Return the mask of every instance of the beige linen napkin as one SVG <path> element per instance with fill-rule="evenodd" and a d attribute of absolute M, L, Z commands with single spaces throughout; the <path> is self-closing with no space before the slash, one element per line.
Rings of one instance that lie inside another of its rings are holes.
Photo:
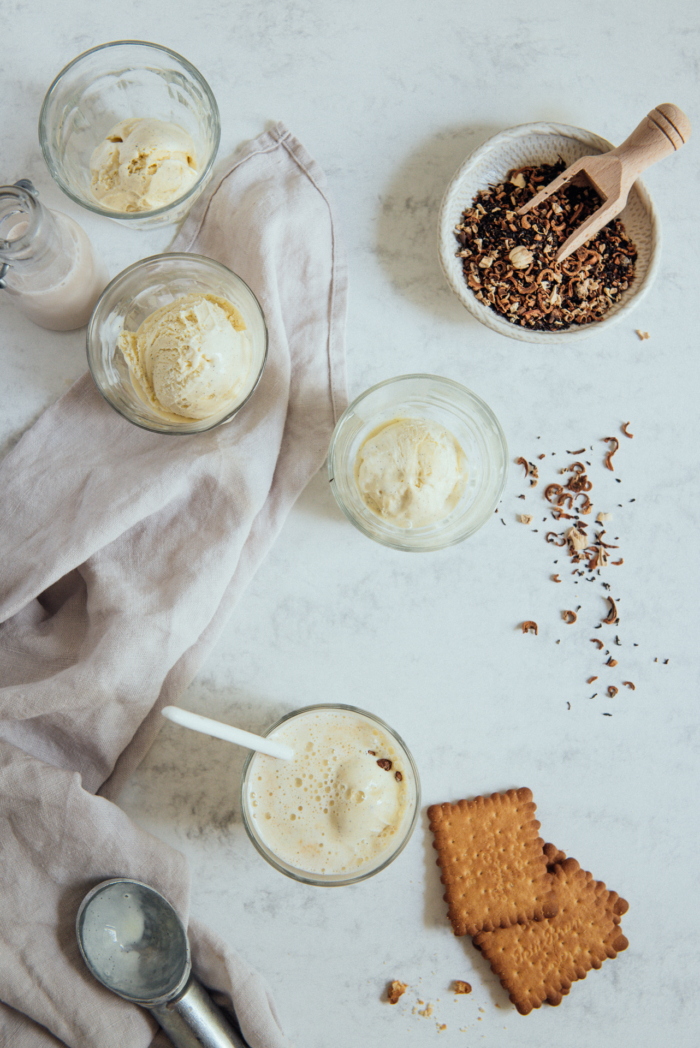
<path fill-rule="evenodd" d="M 160 726 L 162 705 L 176 702 L 208 654 L 244 588 L 279 531 L 295 499 L 324 460 L 333 425 L 345 405 L 344 330 L 347 291 L 345 266 L 323 172 L 281 124 L 246 146 L 195 209 L 176 238 L 172 249 L 206 254 L 235 270 L 253 289 L 263 308 L 269 331 L 269 360 L 256 393 L 232 422 L 205 434 L 177 437 L 148 433 L 126 422 L 101 399 L 88 374 L 38 420 L 0 466 L 2 559 L 0 582 L 0 1043 L 6 1048 L 40 1048 L 62 1044 L 77 1048 L 130 1048 L 167 1043 L 148 1014 L 103 990 L 87 973 L 78 954 L 73 924 L 80 899 L 95 883 L 113 876 L 133 876 L 161 890 L 187 921 L 189 886 L 185 858 L 134 825 L 112 801 L 150 746 Z M 244 1034 L 254 1048 L 282 1048 L 285 1043 L 265 981 L 211 933 L 190 921 L 195 966 L 209 986 L 233 999 Z M 229 945 L 245 953 L 245 942 Z"/>

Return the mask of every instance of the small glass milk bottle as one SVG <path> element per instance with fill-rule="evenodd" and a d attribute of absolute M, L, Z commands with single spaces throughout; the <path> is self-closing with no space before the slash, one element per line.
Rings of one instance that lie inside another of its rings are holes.
<path fill-rule="evenodd" d="M 15 306 L 31 321 L 49 330 L 66 331 L 85 326 L 101 293 L 109 279 L 104 263 L 95 257 L 90 241 L 81 227 L 66 215 L 48 210 L 39 202 L 36 188 L 27 180 L 21 180 L 13 185 L 0 186 L 0 286 L 11 298 Z"/>

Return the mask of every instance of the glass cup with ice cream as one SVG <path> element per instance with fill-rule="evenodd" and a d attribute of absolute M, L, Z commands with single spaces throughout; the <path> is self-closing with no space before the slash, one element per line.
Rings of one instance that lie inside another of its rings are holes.
<path fill-rule="evenodd" d="M 349 705 L 325 704 L 302 708 L 282 718 L 264 735 L 293 747 L 294 757 L 289 761 L 251 752 L 244 765 L 241 792 L 244 827 L 256 849 L 275 869 L 298 881 L 318 886 L 337 886 L 360 882 L 386 868 L 404 849 L 415 827 L 420 807 L 420 780 L 413 758 L 399 735 L 377 716 Z"/>
<path fill-rule="evenodd" d="M 251 397 L 261 377 L 267 356 L 267 329 L 261 307 L 248 285 L 228 268 L 207 257 L 188 253 L 166 253 L 141 260 L 119 274 L 107 287 L 98 302 L 87 329 L 88 364 L 98 389 L 110 405 L 133 424 L 156 432 L 181 435 L 204 432 L 230 420 Z"/>
<path fill-rule="evenodd" d="M 105 44 L 81 54 L 65 67 L 53 81 L 43 102 L 39 124 L 40 145 L 49 170 L 61 189 L 79 205 L 137 229 L 181 221 L 209 180 L 219 144 L 220 128 L 218 105 L 205 79 L 186 59 L 167 48 L 147 42 L 126 40 Z"/>
<path fill-rule="evenodd" d="M 343 514 L 367 537 L 398 550 L 420 552 L 440 550 L 473 535 L 493 514 L 503 492 L 507 475 L 508 452 L 504 432 L 490 407 L 466 386 L 435 375 L 413 374 L 390 379 L 371 388 L 356 399 L 339 419 L 329 447 L 328 462 L 330 485 Z"/>

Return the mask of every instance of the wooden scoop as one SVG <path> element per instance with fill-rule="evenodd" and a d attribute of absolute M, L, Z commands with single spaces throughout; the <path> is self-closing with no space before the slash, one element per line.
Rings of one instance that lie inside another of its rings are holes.
<path fill-rule="evenodd" d="M 582 157 L 576 161 L 518 210 L 517 215 L 524 215 L 569 182 L 579 185 L 590 184 L 602 199 L 602 205 L 570 235 L 557 252 L 556 261 L 561 262 L 589 240 L 623 210 L 632 184 L 643 170 L 682 147 L 689 139 L 691 132 L 690 121 L 676 105 L 665 103 L 652 110 L 620 146 L 604 154 Z"/>

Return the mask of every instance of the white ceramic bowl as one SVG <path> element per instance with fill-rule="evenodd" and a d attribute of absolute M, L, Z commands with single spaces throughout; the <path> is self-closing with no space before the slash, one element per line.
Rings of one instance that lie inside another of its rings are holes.
<path fill-rule="evenodd" d="M 502 182 L 510 170 L 525 165 L 554 164 L 561 158 L 568 166 L 580 157 L 606 152 L 613 147 L 612 143 L 588 131 L 567 125 L 541 122 L 517 126 L 492 137 L 470 155 L 454 176 L 443 198 L 438 222 L 438 244 L 440 260 L 449 284 L 462 303 L 476 319 L 493 330 L 513 339 L 541 344 L 575 342 L 606 329 L 629 314 L 647 293 L 656 275 L 660 252 L 660 228 L 655 208 L 644 185 L 638 179 L 630 192 L 627 204 L 620 217 L 638 252 L 634 282 L 601 321 L 553 332 L 534 331 L 509 322 L 476 298 L 464 279 L 461 259 L 455 256 L 459 248 L 454 232 L 464 210 L 472 205 L 477 192 Z"/>

